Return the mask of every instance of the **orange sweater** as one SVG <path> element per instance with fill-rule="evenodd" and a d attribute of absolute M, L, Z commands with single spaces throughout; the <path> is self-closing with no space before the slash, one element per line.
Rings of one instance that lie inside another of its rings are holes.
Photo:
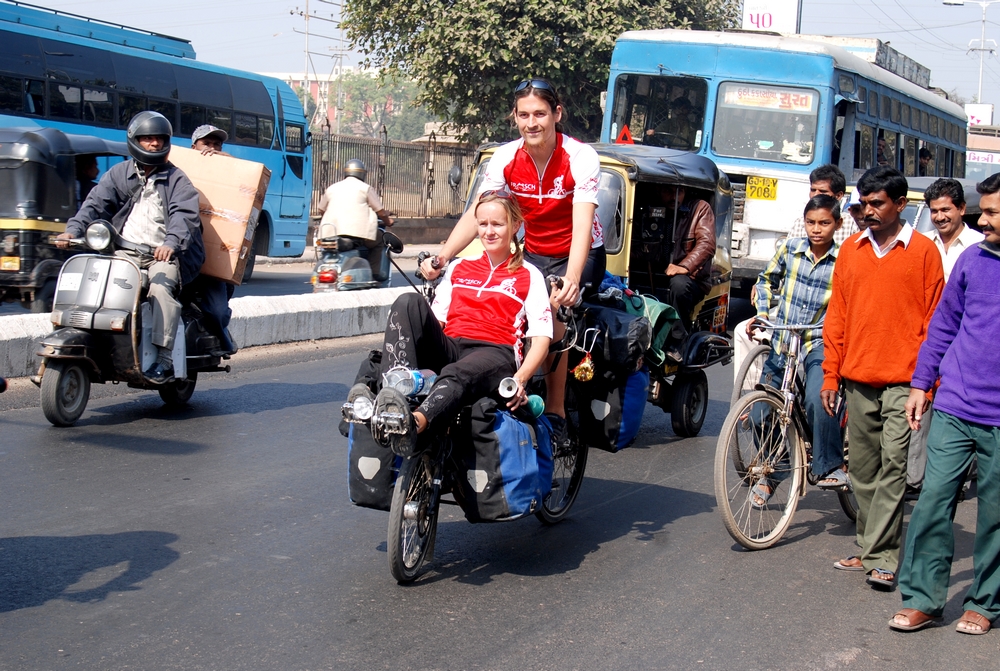
<path fill-rule="evenodd" d="M 858 243 L 861 233 L 851 236 L 841 247 L 834 270 L 832 292 L 823 330 L 824 350 L 824 390 L 836 390 L 842 378 L 876 387 L 910 382 L 916 363 L 918 351 L 926 335 L 927 327 L 944 287 L 942 262 L 934 243 L 927 237 L 914 232 L 906 249 L 897 244 L 884 258 L 878 259 L 868 239 Z"/>

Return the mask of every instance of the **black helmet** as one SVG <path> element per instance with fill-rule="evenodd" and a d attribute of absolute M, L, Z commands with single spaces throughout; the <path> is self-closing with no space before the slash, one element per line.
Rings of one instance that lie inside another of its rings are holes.
<path fill-rule="evenodd" d="M 351 159 L 345 164 L 344 171 L 345 177 L 355 177 L 365 182 L 367 175 L 367 170 L 363 162 L 359 159 Z"/>
<path fill-rule="evenodd" d="M 166 164 L 170 149 L 170 138 L 172 134 L 172 127 L 168 119 L 158 112 L 150 111 L 143 111 L 134 116 L 127 127 L 127 144 L 130 155 L 140 164 L 155 166 Z M 139 136 L 164 136 L 167 140 L 159 151 L 148 151 L 139 144 L 138 140 Z"/>

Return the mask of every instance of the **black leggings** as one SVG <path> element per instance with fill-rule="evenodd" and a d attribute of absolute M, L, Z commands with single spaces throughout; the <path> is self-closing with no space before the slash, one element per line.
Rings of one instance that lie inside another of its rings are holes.
<path fill-rule="evenodd" d="M 395 366 L 403 366 L 413 369 L 429 369 L 435 371 L 438 376 L 428 395 L 418 409 L 427 419 L 432 428 L 437 428 L 457 415 L 463 405 L 470 404 L 483 397 L 495 394 L 502 379 L 513 375 L 518 370 L 513 348 L 483 341 L 447 336 L 426 301 L 420 295 L 408 293 L 400 296 L 391 307 L 384 338 L 380 372 L 384 373 Z"/>

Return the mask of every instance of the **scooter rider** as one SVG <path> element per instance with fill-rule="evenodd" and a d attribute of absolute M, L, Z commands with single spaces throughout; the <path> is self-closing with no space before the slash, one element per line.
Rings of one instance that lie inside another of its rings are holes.
<path fill-rule="evenodd" d="M 56 237 L 56 247 L 68 248 L 68 240 L 82 236 L 88 224 L 99 219 L 108 219 L 125 240 L 150 246 L 154 253 L 149 256 L 126 250 L 116 250 L 116 255 L 130 258 L 146 270 L 149 278 L 148 296 L 153 312 L 152 342 L 157 348 L 158 358 L 143 374 L 150 382 L 163 383 L 173 379 L 172 349 L 182 308 L 178 299 L 181 286 L 196 279 L 205 257 L 199 213 L 199 194 L 185 174 L 168 162 L 172 125 L 162 114 L 144 110 L 132 118 L 127 129 L 127 146 L 133 160 L 124 161 L 109 169 L 90 193 L 78 213 L 67 222 L 66 232 Z"/>
<path fill-rule="evenodd" d="M 373 272 L 373 276 L 377 275 L 384 249 L 378 234 L 378 224 L 380 220 L 386 227 L 392 227 L 394 220 L 385 209 L 378 194 L 372 186 L 366 183 L 367 170 L 361 159 L 351 159 L 345 165 L 343 179 L 330 185 L 321 198 L 318 209 L 322 216 L 320 223 L 318 239 L 333 237 L 346 238 L 355 243 L 357 249 L 366 255 Z"/>

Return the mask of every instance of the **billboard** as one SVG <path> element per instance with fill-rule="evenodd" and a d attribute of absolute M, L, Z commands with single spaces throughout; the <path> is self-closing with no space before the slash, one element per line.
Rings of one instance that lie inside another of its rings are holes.
<path fill-rule="evenodd" d="M 988 125 L 993 125 L 993 104 L 970 104 L 964 104 L 965 111 L 968 117 L 970 126 Z"/>
<path fill-rule="evenodd" d="M 800 33 L 801 0 L 743 0 L 742 30 L 763 31 L 785 33 Z"/>

